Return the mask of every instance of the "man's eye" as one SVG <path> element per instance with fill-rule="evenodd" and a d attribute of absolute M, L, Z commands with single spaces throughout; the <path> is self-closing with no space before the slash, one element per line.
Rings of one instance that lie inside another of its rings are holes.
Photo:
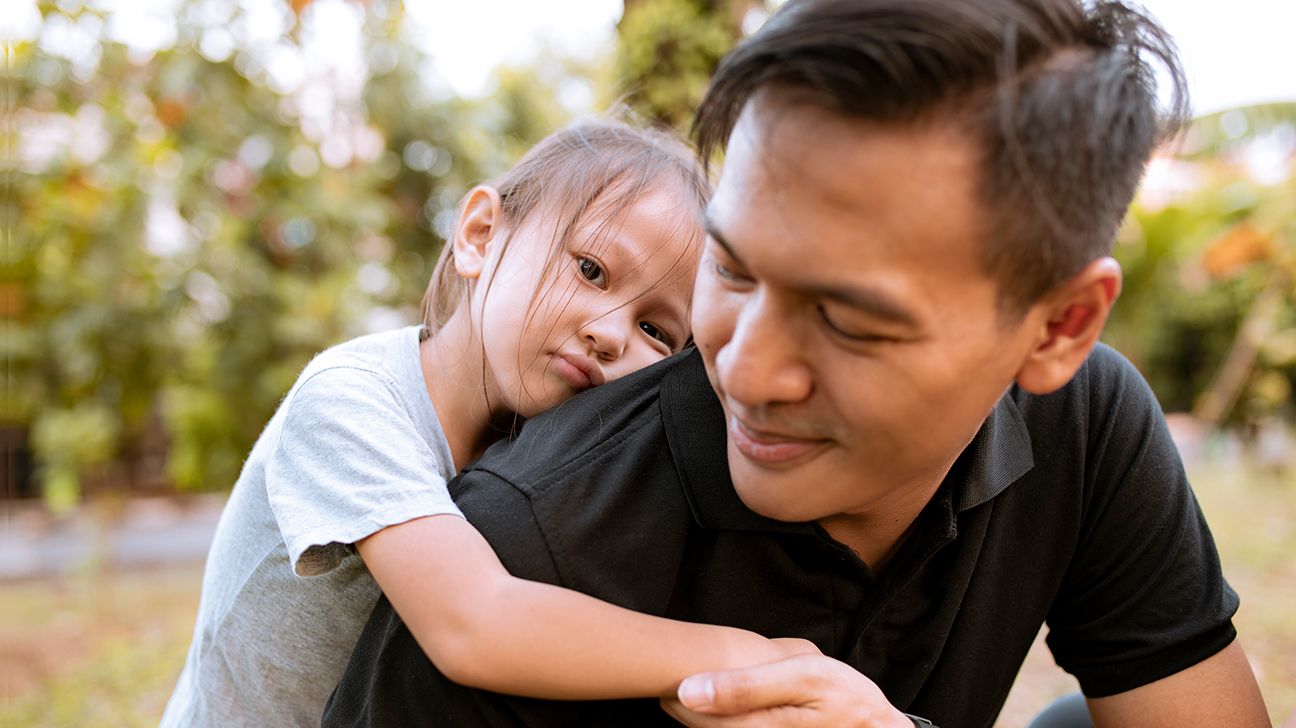
<path fill-rule="evenodd" d="M 871 343 L 893 341 L 893 338 L 876 334 L 848 329 L 836 323 L 824 307 L 820 305 L 819 310 L 821 318 L 834 334 L 848 340 L 859 343 Z"/>
<path fill-rule="evenodd" d="M 601 265 L 596 261 L 590 258 L 584 257 L 579 257 L 577 262 L 581 275 L 587 280 L 601 287 L 606 286 L 606 275 Z"/>
<path fill-rule="evenodd" d="M 672 351 L 674 351 L 674 346 L 671 337 L 658 327 L 651 323 L 647 322 L 640 322 L 638 327 L 649 336 L 663 343 Z"/>
<path fill-rule="evenodd" d="M 735 281 L 743 280 L 743 276 L 731 268 L 715 260 L 713 268 L 717 276 L 726 280 Z"/>

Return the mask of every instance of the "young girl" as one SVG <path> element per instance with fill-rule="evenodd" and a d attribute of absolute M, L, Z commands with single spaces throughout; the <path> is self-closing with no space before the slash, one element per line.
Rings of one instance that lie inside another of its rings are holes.
<path fill-rule="evenodd" d="M 478 186 L 467 194 L 424 301 L 425 325 L 363 337 L 323 352 L 307 366 L 252 450 L 223 514 L 209 557 L 192 647 L 161 724 L 165 726 L 318 725 L 325 703 L 382 588 L 438 669 L 462 684 L 502 692 L 563 700 L 670 695 L 680 679 L 696 672 L 766 662 L 808 649 L 801 641 L 770 640 L 742 630 L 669 621 L 628 611 L 568 590 L 513 578 L 447 495 L 446 481 L 516 423 L 588 389 L 679 352 L 688 338 L 688 306 L 700 243 L 699 221 L 708 186 L 684 146 L 664 134 L 606 121 L 578 123 L 547 138 L 493 184 Z"/>

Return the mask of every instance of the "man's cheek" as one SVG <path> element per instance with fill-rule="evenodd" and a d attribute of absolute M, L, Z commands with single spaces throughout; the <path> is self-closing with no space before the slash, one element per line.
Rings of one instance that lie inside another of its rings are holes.
<path fill-rule="evenodd" d="M 698 287 L 694 303 L 692 324 L 695 343 L 706 359 L 713 360 L 717 352 L 731 338 L 735 321 L 740 308 L 740 303 L 717 287 L 700 283 Z"/>

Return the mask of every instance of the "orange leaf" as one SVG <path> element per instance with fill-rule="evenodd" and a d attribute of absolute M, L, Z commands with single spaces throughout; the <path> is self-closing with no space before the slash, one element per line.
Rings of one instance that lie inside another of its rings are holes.
<path fill-rule="evenodd" d="M 1223 279 L 1232 277 L 1253 263 L 1271 259 L 1274 255 L 1273 236 L 1259 231 L 1248 223 L 1244 222 L 1231 228 L 1210 244 L 1203 253 L 1202 259 L 1203 267 L 1213 278 Z"/>

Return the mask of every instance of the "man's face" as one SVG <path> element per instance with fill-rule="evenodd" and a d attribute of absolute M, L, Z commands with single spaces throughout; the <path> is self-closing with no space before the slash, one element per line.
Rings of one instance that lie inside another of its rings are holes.
<path fill-rule="evenodd" d="M 694 336 L 728 419 L 728 460 L 737 492 L 748 507 L 768 517 L 791 521 L 821 520 L 840 515 L 883 514 L 903 504 L 926 500 L 1012 380 L 1034 341 L 1033 315 L 1019 325 L 1001 325 L 996 308 L 997 285 L 979 263 L 983 225 L 974 193 L 976 148 L 960 134 L 940 125 L 878 127 L 813 107 L 759 99 L 746 108 L 728 145 L 724 170 L 708 212 L 708 241 L 696 286 L 693 311 Z"/>

